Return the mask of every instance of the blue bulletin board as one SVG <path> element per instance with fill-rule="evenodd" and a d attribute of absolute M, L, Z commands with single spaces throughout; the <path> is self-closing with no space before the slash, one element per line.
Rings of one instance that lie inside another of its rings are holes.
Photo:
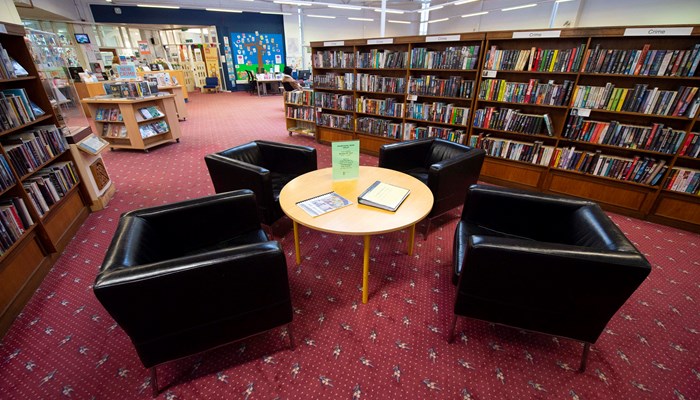
<path fill-rule="evenodd" d="M 267 73 L 269 71 L 274 71 L 274 66 L 279 64 L 279 70 L 283 71 L 285 57 L 284 56 L 283 34 L 277 34 L 261 33 L 257 31 L 251 32 L 231 33 L 232 57 L 235 64 L 236 74 L 236 82 L 241 83 L 247 81 L 247 75 L 246 71 L 258 72 L 258 68 L 261 63 Z"/>

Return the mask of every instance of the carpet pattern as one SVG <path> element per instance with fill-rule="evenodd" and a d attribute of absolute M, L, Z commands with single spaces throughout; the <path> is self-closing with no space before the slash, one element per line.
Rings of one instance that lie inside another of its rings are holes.
<path fill-rule="evenodd" d="M 436 221 L 426 241 L 418 236 L 413 257 L 406 255 L 407 231 L 372 237 L 369 304 L 361 304 L 362 238 L 300 229 L 302 264 L 295 265 L 290 221 L 284 219 L 274 228 L 286 252 L 295 314 L 292 330 L 298 347 L 288 350 L 288 331 L 282 328 L 202 354 L 162 366 L 158 368 L 162 399 L 654 399 L 700 399 L 700 235 L 612 214 L 613 220 L 653 264 L 653 272 L 610 323 L 591 351 L 586 373 L 576 373 L 582 349 L 578 342 L 460 318 L 455 343 L 447 344 L 455 289 L 450 278 L 453 232 L 460 210 L 456 209 Z M 260 98 L 242 93 L 190 94 L 189 120 L 182 122 L 182 142 L 157 148 L 148 153 L 119 151 L 102 154 L 118 191 L 106 210 L 91 214 L 0 344 L 0 399 L 150 399 L 150 373 L 143 368 L 129 340 L 93 296 L 92 285 L 121 214 L 129 210 L 204 196 L 214 192 L 202 157 L 257 138 L 318 147 L 320 168 L 330 166 L 330 149 L 305 137 L 286 135 L 281 97 Z M 377 158 L 361 155 L 361 165 L 376 165 Z"/>

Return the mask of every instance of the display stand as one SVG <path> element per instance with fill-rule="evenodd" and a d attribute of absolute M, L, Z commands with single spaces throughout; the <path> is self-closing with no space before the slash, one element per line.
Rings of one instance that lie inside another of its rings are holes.
<path fill-rule="evenodd" d="M 104 209 L 116 192 L 115 186 L 110 178 L 103 160 L 100 153 L 109 147 L 109 142 L 103 141 L 103 146 L 85 145 L 89 142 L 99 142 L 99 137 L 94 135 L 90 127 L 68 127 L 69 133 L 65 135 L 70 146 L 70 150 L 76 163 L 77 168 L 82 180 L 85 184 L 91 203 L 90 207 L 93 212 Z"/>
<path fill-rule="evenodd" d="M 315 138 L 316 129 L 315 128 L 315 114 L 313 98 L 313 92 L 309 90 L 297 90 L 295 91 L 284 92 L 284 103 L 287 129 L 290 136 L 294 133 Z"/>
<path fill-rule="evenodd" d="M 174 95 L 175 105 L 179 121 L 180 120 L 187 120 L 188 114 L 184 94 L 185 88 L 181 85 L 174 85 L 170 86 L 158 86 L 158 90 L 162 92 L 168 93 Z"/>

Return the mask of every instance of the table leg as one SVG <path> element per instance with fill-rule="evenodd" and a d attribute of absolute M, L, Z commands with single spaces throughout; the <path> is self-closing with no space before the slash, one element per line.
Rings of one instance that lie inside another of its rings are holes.
<path fill-rule="evenodd" d="M 257 93 L 259 97 L 261 96 L 260 91 L 260 82 L 256 80 L 256 87 Z"/>
<path fill-rule="evenodd" d="M 299 241 L 299 234 L 298 223 L 295 221 L 293 221 L 294 245 L 295 244 L 296 263 L 298 266 L 301 262 L 300 250 Z"/>
<path fill-rule="evenodd" d="M 363 286 L 362 299 L 363 303 L 368 303 L 369 288 L 368 290 L 369 268 L 369 264 L 370 242 L 370 235 L 364 235 L 364 246 L 363 269 Z"/>
<path fill-rule="evenodd" d="M 416 226 L 415 224 L 410 227 L 410 232 L 408 246 L 408 255 L 411 256 L 413 255 L 413 251 L 415 239 L 415 230 Z"/>

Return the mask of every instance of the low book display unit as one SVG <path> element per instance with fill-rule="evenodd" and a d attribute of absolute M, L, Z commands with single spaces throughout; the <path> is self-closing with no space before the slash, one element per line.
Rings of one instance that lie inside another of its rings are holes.
<path fill-rule="evenodd" d="M 376 181 L 358 197 L 358 203 L 375 207 L 394 212 L 397 210 L 410 193 L 410 190 L 389 184 L 380 181 Z"/>

